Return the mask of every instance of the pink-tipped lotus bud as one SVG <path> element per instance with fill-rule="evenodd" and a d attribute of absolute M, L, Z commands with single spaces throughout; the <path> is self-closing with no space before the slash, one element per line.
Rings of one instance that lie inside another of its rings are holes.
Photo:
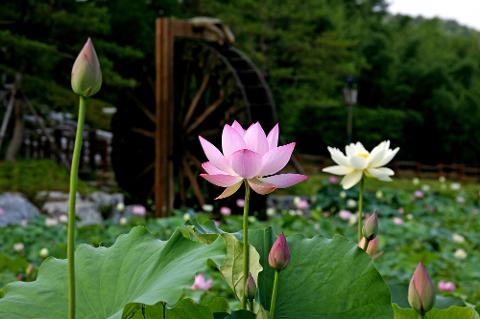
<path fill-rule="evenodd" d="M 255 299 L 256 289 L 257 289 L 256 286 L 255 281 L 251 273 L 249 273 L 246 283 L 245 288 L 246 296 L 248 300 L 252 300 Z"/>
<path fill-rule="evenodd" d="M 274 269 L 279 271 L 285 269 L 288 265 L 291 256 L 286 239 L 283 233 L 281 233 L 276 240 L 273 245 L 270 251 L 268 259 L 270 266 Z"/>
<path fill-rule="evenodd" d="M 371 240 L 375 238 L 377 234 L 378 230 L 378 216 L 376 212 L 374 212 L 365 222 L 364 226 L 363 227 L 363 235 L 367 240 Z"/>
<path fill-rule="evenodd" d="M 417 267 L 414 274 L 411 279 L 409 286 L 408 295 L 408 299 L 409 303 L 414 310 L 420 314 L 423 315 L 433 308 L 435 301 L 435 294 L 433 284 L 431 279 L 424 265 L 420 262 Z"/>
<path fill-rule="evenodd" d="M 88 39 L 75 61 L 72 69 L 71 84 L 73 92 L 84 97 L 89 97 L 95 94 L 100 90 L 102 82 L 102 75 L 99 61 L 91 39 L 89 37 Z"/>
<path fill-rule="evenodd" d="M 379 246 L 378 245 L 378 241 L 377 237 L 370 241 L 369 240 L 368 246 L 366 250 L 366 253 L 372 257 L 375 255 L 378 250 Z M 363 250 L 365 246 L 365 237 L 362 237 L 361 241 L 359 242 L 358 247 Z"/>

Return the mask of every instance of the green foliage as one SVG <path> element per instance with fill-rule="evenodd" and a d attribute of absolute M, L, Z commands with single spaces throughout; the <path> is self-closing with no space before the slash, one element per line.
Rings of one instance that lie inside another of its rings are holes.
<path fill-rule="evenodd" d="M 224 254 L 224 243 L 220 238 L 209 246 L 191 241 L 183 237 L 180 232 L 175 232 L 169 240 L 164 242 L 155 239 L 142 227 L 136 227 L 127 235 L 120 236 L 112 247 L 108 248 L 101 247 L 95 248 L 85 245 L 79 246 L 76 252 L 76 268 L 78 299 L 77 313 L 79 317 L 121 318 L 125 307 L 130 303 L 140 303 L 152 305 L 161 301 L 169 305 L 175 305 L 182 295 L 182 291 L 191 285 L 194 275 L 205 268 L 207 259 L 221 265 Z M 66 288 L 66 261 L 51 258 L 46 260 L 39 271 L 38 279 L 31 283 L 11 283 L 4 288 L 5 295 L 0 301 L 0 314 L 11 319 L 28 317 L 43 318 L 66 318 Z"/>
<path fill-rule="evenodd" d="M 463 307 L 453 306 L 447 309 L 433 309 L 426 314 L 425 319 L 453 319 L 451 318 L 460 319 L 479 319 L 480 317 L 476 311 L 472 308 L 468 307 Z M 412 309 L 403 309 L 394 304 L 393 307 L 395 314 L 395 319 L 418 319 L 418 314 Z"/>

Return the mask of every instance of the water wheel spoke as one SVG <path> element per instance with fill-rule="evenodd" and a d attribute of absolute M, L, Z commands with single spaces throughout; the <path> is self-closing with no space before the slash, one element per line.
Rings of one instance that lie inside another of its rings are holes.
<path fill-rule="evenodd" d="M 134 94 L 128 93 L 129 97 L 136 101 L 132 104 L 136 106 L 137 106 L 148 119 L 153 123 L 155 123 L 155 114 L 148 109 Z"/>
<path fill-rule="evenodd" d="M 183 159 L 182 162 L 183 168 L 190 182 L 194 192 L 195 196 L 197 199 L 198 203 L 202 206 L 205 204 L 205 200 L 203 196 L 199 185 L 197 179 L 196 179 L 194 174 L 191 169 L 190 165 L 187 163 L 186 159 Z"/>
<path fill-rule="evenodd" d="M 205 74 L 199 89 L 198 90 L 195 94 L 188 108 L 188 110 L 183 122 L 183 127 L 186 127 L 190 120 L 202 97 L 208 86 L 210 76 L 209 74 Z"/>
<path fill-rule="evenodd" d="M 153 171 L 154 166 L 155 166 L 153 161 L 152 163 L 146 166 L 136 177 L 138 179 L 139 179 L 143 176 L 150 172 L 152 169 Z"/>
<path fill-rule="evenodd" d="M 220 106 L 224 100 L 224 91 L 220 90 L 218 99 L 205 109 L 205 111 L 198 117 L 194 123 L 189 126 L 186 130 L 187 134 L 191 132 L 196 128 L 202 123 L 204 122 L 204 120 Z"/>
<path fill-rule="evenodd" d="M 131 130 L 136 133 L 150 138 L 155 138 L 155 132 L 140 128 L 136 127 L 135 127 L 131 129 Z"/>

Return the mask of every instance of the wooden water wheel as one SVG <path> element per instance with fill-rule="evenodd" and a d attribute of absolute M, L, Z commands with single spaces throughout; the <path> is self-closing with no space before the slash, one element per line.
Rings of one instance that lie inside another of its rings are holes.
<path fill-rule="evenodd" d="M 151 110 L 145 108 L 131 107 L 119 109 L 114 119 L 113 129 L 114 133 L 112 159 L 113 166 L 119 185 L 127 191 L 137 200 L 146 200 L 154 196 L 157 216 L 167 216 L 173 208 L 185 205 L 193 207 L 209 203 L 221 192 L 220 188 L 212 187 L 198 177 L 201 162 L 206 160 L 197 138 L 200 134 L 216 145 L 221 145 L 220 140 L 223 125 L 237 120 L 245 125 L 259 120 L 266 130 L 272 128 L 277 121 L 275 107 L 271 92 L 261 73 L 248 57 L 228 42 L 232 36 L 228 29 L 216 20 L 184 21 L 162 18 L 157 20 L 157 55 L 156 108 Z"/>

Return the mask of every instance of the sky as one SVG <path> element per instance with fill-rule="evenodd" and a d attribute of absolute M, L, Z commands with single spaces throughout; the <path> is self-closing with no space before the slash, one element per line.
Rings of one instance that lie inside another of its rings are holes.
<path fill-rule="evenodd" d="M 437 17 L 448 19 L 454 19 L 464 25 L 480 30 L 480 0 L 389 0 L 390 6 L 389 11 L 393 13 L 398 13 L 416 16 L 421 15 L 428 18 Z"/>

